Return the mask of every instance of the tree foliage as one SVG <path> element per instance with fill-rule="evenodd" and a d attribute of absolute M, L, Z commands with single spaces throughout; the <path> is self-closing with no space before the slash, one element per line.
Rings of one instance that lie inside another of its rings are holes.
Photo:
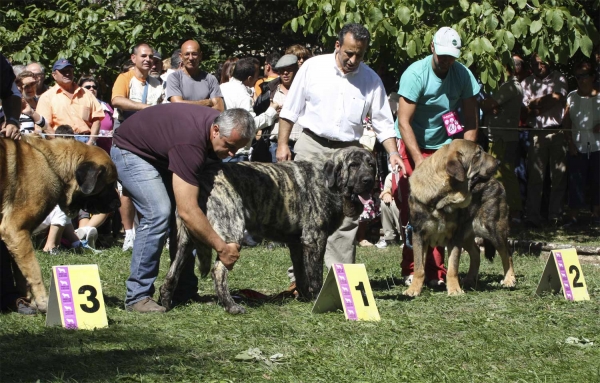
<path fill-rule="evenodd" d="M 38 61 L 49 67 L 59 57 L 69 58 L 77 67 L 77 72 L 84 73 L 90 70 L 111 77 L 115 76 L 121 63 L 129 57 L 132 47 L 140 42 L 147 42 L 166 58 L 187 39 L 196 39 L 201 43 L 204 57 L 203 67 L 207 70 L 215 69 L 218 62 L 227 56 L 261 55 L 271 50 L 281 51 L 293 43 L 310 41 L 314 43 L 318 40 L 309 34 L 305 36 L 288 30 L 282 32 L 282 25 L 291 18 L 300 14 L 294 1 L 253 0 L 45 0 L 21 0 L 17 1 L 4 1 L 0 11 L 0 50 L 17 64 Z"/>
<path fill-rule="evenodd" d="M 294 31 L 301 30 L 305 33 L 320 33 L 323 43 L 331 42 L 344 24 L 351 22 L 363 23 L 372 34 L 370 64 L 377 65 L 384 63 L 396 68 L 430 54 L 430 46 L 435 31 L 441 26 L 450 26 L 457 30 L 461 36 L 463 47 L 460 60 L 467 66 L 475 64 L 475 72 L 488 88 L 495 88 L 503 75 L 503 63 L 508 63 L 513 51 L 528 54 L 536 51 L 543 59 L 565 64 L 578 55 L 591 56 L 593 45 L 598 43 L 600 36 L 597 29 L 599 1 L 553 0 L 485 0 L 479 1 L 453 0 L 299 0 L 298 4 L 303 13 L 286 24 Z"/>

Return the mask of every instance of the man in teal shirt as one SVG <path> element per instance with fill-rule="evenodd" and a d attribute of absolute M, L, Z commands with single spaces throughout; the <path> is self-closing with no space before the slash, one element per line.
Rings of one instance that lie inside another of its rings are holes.
<path fill-rule="evenodd" d="M 452 140 L 448 133 L 443 121 L 442 116 L 461 107 L 463 111 L 464 138 L 475 142 L 478 128 L 478 104 L 476 96 L 481 89 L 471 71 L 462 64 L 455 61 L 460 55 L 461 41 L 459 34 L 453 28 L 443 27 L 436 32 L 431 46 L 432 54 L 410 65 L 400 79 L 397 130 L 399 151 L 407 172 L 400 178 L 398 187 L 401 197 L 394 200 L 400 200 L 401 221 L 403 228 L 407 225 L 409 216 L 408 205 L 409 184 L 408 179 L 414 170 L 424 159 Z M 425 272 L 430 286 L 445 288 L 444 278 L 447 272 L 444 266 L 444 249 L 440 247 L 428 250 Z M 413 252 L 408 246 L 404 246 L 401 266 L 406 285 L 411 283 L 414 269 Z"/>

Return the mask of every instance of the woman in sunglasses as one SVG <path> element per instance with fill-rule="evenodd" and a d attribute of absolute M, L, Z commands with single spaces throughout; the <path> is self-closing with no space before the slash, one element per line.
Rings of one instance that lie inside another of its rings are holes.
<path fill-rule="evenodd" d="M 112 143 L 112 139 L 114 119 L 113 116 L 114 110 L 109 104 L 99 99 L 98 98 L 98 83 L 94 76 L 84 76 L 79 79 L 79 86 L 91 92 L 98 100 L 104 110 L 105 116 L 101 123 L 99 133 L 103 137 L 97 138 L 96 145 L 104 149 L 108 153 L 110 154 L 110 150 Z"/>
<path fill-rule="evenodd" d="M 36 89 L 38 81 L 34 73 L 30 71 L 23 71 L 16 78 L 15 82 L 22 95 L 22 109 L 20 119 L 21 134 L 27 134 L 35 132 L 42 132 L 46 127 L 46 122 L 43 116 L 36 112 L 38 98 L 36 95 Z"/>
<path fill-rule="evenodd" d="M 576 209 L 590 207 L 585 198 L 587 186 L 590 186 L 592 211 L 592 226 L 600 226 L 600 95 L 594 84 L 596 73 L 591 63 L 587 61 L 583 61 L 575 66 L 574 75 L 577 81 L 578 89 L 570 93 L 567 97 L 567 105 L 563 122 L 563 127 L 567 132 L 567 140 L 569 148 L 568 164 L 569 168 L 569 179 L 568 200 L 570 211 L 570 221 L 562 227 L 569 227 L 578 225 Z"/>

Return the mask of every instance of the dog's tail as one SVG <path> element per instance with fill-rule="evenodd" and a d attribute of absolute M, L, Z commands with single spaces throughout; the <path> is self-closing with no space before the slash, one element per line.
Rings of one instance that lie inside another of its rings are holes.
<path fill-rule="evenodd" d="M 484 248 L 484 253 L 486 258 L 492 263 L 496 253 L 496 249 L 492 243 L 492 242 L 486 239 L 484 239 L 484 244 L 483 242 Z"/>

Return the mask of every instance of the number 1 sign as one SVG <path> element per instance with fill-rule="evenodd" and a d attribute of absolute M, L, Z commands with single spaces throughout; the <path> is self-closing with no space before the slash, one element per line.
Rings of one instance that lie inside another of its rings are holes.
<path fill-rule="evenodd" d="M 348 320 L 362 320 L 379 321 L 380 318 L 370 285 L 366 270 L 364 264 L 334 264 L 328 273 L 322 289 L 317 299 L 313 308 L 313 313 L 320 313 L 339 309 L 343 309 L 345 315 Z"/>
<path fill-rule="evenodd" d="M 97 265 L 72 265 L 70 266 L 52 266 L 53 274 L 50 289 L 48 312 L 46 320 L 46 326 L 60 325 L 69 329 L 90 329 L 108 327 L 108 324 Z"/>
<path fill-rule="evenodd" d="M 545 291 L 552 291 L 556 293 L 562 288 L 564 297 L 568 300 L 574 301 L 585 300 L 590 300 L 586 285 L 577 254 L 575 249 L 570 249 L 556 250 L 552 251 L 544 270 L 536 291 L 538 295 Z"/>

